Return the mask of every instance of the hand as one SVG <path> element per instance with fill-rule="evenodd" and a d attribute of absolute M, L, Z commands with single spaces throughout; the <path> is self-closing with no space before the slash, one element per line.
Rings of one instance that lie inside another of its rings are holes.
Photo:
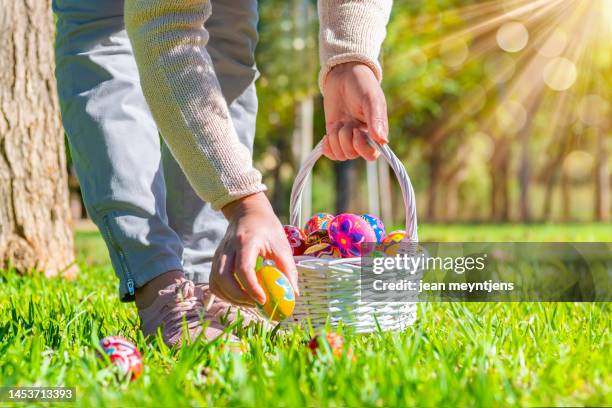
<path fill-rule="evenodd" d="M 380 155 L 378 151 L 367 143 L 364 132 L 368 132 L 372 139 L 381 144 L 386 144 L 388 140 L 388 130 L 387 111 L 385 97 L 378 81 L 373 72 L 367 65 L 360 63 L 345 63 L 334 67 L 328 74 L 323 85 L 324 107 L 326 122 L 326 135 L 323 141 L 323 154 L 333 160 L 342 160 L 353 159 L 360 156 L 368 160 L 374 160 Z"/>
<path fill-rule="evenodd" d="M 255 301 L 262 304 L 266 301 L 266 296 L 257 279 L 255 271 L 257 257 L 260 255 L 275 262 L 277 267 L 287 276 L 297 295 L 299 295 L 297 281 L 297 270 L 292 256 L 292 252 L 281 225 L 264 193 L 257 193 L 232 202 L 221 209 L 229 222 L 228 229 L 215 254 L 210 277 L 210 288 L 213 293 L 235 304 L 249 306 L 253 306 Z"/>

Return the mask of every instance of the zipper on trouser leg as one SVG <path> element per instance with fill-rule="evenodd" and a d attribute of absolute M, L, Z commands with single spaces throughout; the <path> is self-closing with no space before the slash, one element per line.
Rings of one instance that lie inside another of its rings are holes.
<path fill-rule="evenodd" d="M 108 236 L 112 247 L 117 252 L 121 266 L 121 271 L 125 278 L 129 295 L 134 297 L 135 291 L 135 285 L 128 265 L 126 260 L 125 255 L 121 247 L 117 244 L 109 222 L 109 215 L 103 216 L 103 220 L 106 230 Z"/>

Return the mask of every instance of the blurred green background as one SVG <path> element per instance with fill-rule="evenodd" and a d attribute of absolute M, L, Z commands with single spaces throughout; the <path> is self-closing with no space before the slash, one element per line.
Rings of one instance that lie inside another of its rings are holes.
<path fill-rule="evenodd" d="M 612 2 L 607 0 L 577 1 L 507 1 L 395 0 L 381 59 L 384 72 L 383 85 L 388 104 L 391 146 L 406 166 L 416 191 L 419 219 L 428 222 L 609 222 L 610 213 L 610 150 L 612 143 L 611 99 L 612 77 Z M 318 66 L 316 1 L 302 0 L 279 2 L 264 0 L 260 2 L 260 39 L 257 50 L 259 110 L 254 158 L 269 188 L 269 196 L 279 216 L 287 222 L 289 193 L 300 162 L 300 141 L 310 134 L 315 144 L 325 134 L 322 101 L 316 81 Z M 381 196 L 374 207 L 387 223 L 401 224 L 403 213 L 399 188 L 386 166 L 380 166 L 374 174 L 380 189 L 368 187 L 365 162 L 359 160 L 337 163 L 322 159 L 313 173 L 312 211 L 372 211 L 372 195 Z M 79 189 L 73 177 L 73 191 Z"/>
<path fill-rule="evenodd" d="M 610 114 L 612 58 L 610 1 L 564 2 L 563 6 L 531 7 L 524 1 L 498 1 L 492 2 L 395 0 L 382 56 L 385 89 L 389 113 L 391 146 L 406 166 L 416 190 L 420 218 L 429 221 L 567 221 L 608 220 L 610 209 L 610 160 L 607 153 L 612 143 Z M 260 101 L 255 157 L 258 166 L 263 172 L 278 214 L 287 214 L 288 194 L 298 165 L 292 147 L 301 103 L 311 97 L 314 102 L 314 142 L 324 135 L 324 118 L 316 81 L 318 67 L 316 3 L 307 1 L 261 2 L 260 39 L 257 54 L 261 77 L 257 83 Z M 323 159 L 315 171 L 313 189 L 313 210 L 367 210 L 367 191 L 364 162 L 358 161 L 335 165 Z M 393 221 L 402 221 L 399 189 L 391 177 Z M 576 75 L 569 88 L 566 70 L 571 70 L 573 65 Z M 336 200 L 337 194 L 345 196 L 344 203 Z"/>

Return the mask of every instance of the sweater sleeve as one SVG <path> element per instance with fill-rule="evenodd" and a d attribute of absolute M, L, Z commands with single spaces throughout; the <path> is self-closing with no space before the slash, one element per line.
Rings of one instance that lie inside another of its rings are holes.
<path fill-rule="evenodd" d="M 239 141 L 209 55 L 205 47 L 208 41 L 208 33 L 202 26 L 211 13 L 211 0 L 125 0 L 125 23 L 137 63 L 142 89 L 161 134 L 198 195 L 217 209 L 239 198 L 265 190 L 260 173 L 253 166 L 249 150 Z"/>
<path fill-rule="evenodd" d="M 386 29 L 392 5 L 392 0 L 318 0 L 318 9 L 320 25 L 319 36 L 319 49 L 321 68 L 319 76 L 319 85 L 321 89 L 327 75 L 334 66 L 348 62 L 361 62 L 370 67 L 379 81 L 382 79 L 382 70 L 378 59 L 381 50 L 381 46 L 386 34 Z"/>

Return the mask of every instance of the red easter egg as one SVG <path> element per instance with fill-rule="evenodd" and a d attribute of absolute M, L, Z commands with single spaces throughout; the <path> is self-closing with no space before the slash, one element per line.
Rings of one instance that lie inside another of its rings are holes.
<path fill-rule="evenodd" d="M 311 351 L 313 355 L 317 356 L 317 350 L 321 350 L 322 346 L 322 341 L 326 341 L 329 346 L 333 356 L 339 358 L 345 353 L 354 363 L 356 360 L 355 356 L 353 353 L 352 349 L 348 348 L 345 352 L 344 339 L 343 336 L 339 334 L 335 333 L 326 333 L 323 340 L 320 338 L 323 336 L 317 335 L 315 336 L 309 341 L 308 346 Z"/>
<path fill-rule="evenodd" d="M 113 365 L 118 366 L 123 376 L 130 376 L 131 380 L 135 380 L 142 374 L 143 370 L 142 356 L 135 345 L 130 341 L 122 337 L 116 336 L 109 336 L 104 338 L 100 341 L 100 345 L 103 350 L 109 357 Z"/>
<path fill-rule="evenodd" d="M 356 214 L 345 213 L 337 216 L 330 222 L 328 227 L 331 243 L 337 248 L 343 257 L 357 257 L 362 255 L 362 244 L 367 243 L 377 243 L 376 235 L 369 223 L 364 219 Z"/>
<path fill-rule="evenodd" d="M 286 225 L 282 228 L 284 228 L 285 234 L 290 245 L 294 256 L 302 255 L 306 247 L 306 236 L 302 230 L 297 227 L 290 225 Z"/>
<path fill-rule="evenodd" d="M 309 247 L 316 244 L 320 244 L 325 243 L 330 244 L 331 242 L 328 231 L 327 229 L 319 229 L 309 233 L 306 239 L 306 246 Z"/>
<path fill-rule="evenodd" d="M 322 213 L 317 213 L 310 217 L 305 226 L 304 231 L 306 235 L 307 235 L 314 231 L 321 229 L 327 229 L 328 224 L 334 217 L 332 214 L 326 213 L 320 212 Z"/>

